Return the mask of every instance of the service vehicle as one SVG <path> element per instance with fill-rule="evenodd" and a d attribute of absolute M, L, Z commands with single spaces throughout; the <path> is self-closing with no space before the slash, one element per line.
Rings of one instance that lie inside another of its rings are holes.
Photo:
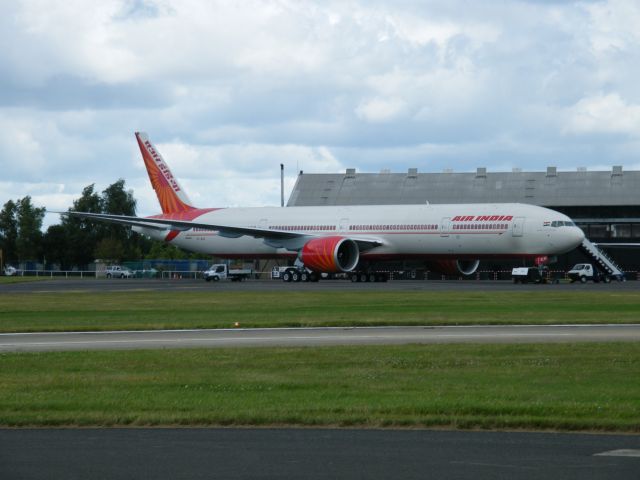
<path fill-rule="evenodd" d="M 251 269 L 229 269 L 228 265 L 224 264 L 214 264 L 209 267 L 209 269 L 203 272 L 203 277 L 207 282 L 212 281 L 226 280 L 227 279 L 233 281 L 242 281 L 250 277 L 253 273 Z"/>
<path fill-rule="evenodd" d="M 523 283 L 521 284 L 530 283 L 548 283 L 548 270 L 546 267 L 542 268 L 538 267 L 517 267 L 512 269 L 512 278 L 514 283 Z"/>
<path fill-rule="evenodd" d="M 588 281 L 592 281 L 597 284 L 601 281 L 605 283 L 610 283 L 612 276 L 597 269 L 592 264 L 584 263 L 580 263 L 575 265 L 574 265 L 572 269 L 568 271 L 567 275 L 572 283 L 578 281 L 585 283 Z"/>
<path fill-rule="evenodd" d="M 129 278 L 133 277 L 133 272 L 126 267 L 121 266 L 117 265 L 113 265 L 107 267 L 104 272 L 105 276 L 108 278 Z"/>

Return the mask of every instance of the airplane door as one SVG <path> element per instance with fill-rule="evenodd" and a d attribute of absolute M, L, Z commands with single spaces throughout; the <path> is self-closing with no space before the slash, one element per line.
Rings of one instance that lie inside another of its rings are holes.
<path fill-rule="evenodd" d="M 441 219 L 440 232 L 440 236 L 443 237 L 448 237 L 449 235 L 451 224 L 450 217 L 445 217 Z"/>
<path fill-rule="evenodd" d="M 525 217 L 515 217 L 513 221 L 512 228 L 512 236 L 516 237 L 520 237 L 523 236 Z"/>
<path fill-rule="evenodd" d="M 340 232 L 344 232 L 348 231 L 349 225 L 349 219 L 347 218 L 342 218 L 340 221 L 339 226 L 339 230 Z"/>
<path fill-rule="evenodd" d="M 262 219 L 260 219 L 259 226 L 259 228 L 263 229 L 267 229 L 268 223 L 268 219 L 264 218 Z"/>

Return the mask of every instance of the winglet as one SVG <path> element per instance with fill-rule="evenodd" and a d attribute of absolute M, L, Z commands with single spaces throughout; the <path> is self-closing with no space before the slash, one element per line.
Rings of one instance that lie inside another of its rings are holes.
<path fill-rule="evenodd" d="M 138 132 L 135 133 L 150 180 L 158 198 L 163 213 L 176 213 L 188 211 L 194 209 L 188 197 L 176 179 L 171 172 L 168 166 L 158 151 L 150 141 L 146 133 Z"/>

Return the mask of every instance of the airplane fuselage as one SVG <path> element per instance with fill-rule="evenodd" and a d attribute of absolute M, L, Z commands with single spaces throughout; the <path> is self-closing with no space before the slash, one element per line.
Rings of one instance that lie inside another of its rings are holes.
<path fill-rule="evenodd" d="M 449 204 L 445 205 L 415 205 L 276 207 L 207 209 L 193 211 L 188 219 L 202 224 L 223 225 L 263 229 L 278 232 L 293 232 L 313 238 L 338 236 L 376 241 L 381 245 L 361 253 L 361 260 L 405 258 L 426 259 L 450 258 L 527 257 L 562 254 L 575 248 L 582 242 L 584 234 L 567 216 L 546 208 L 523 204 Z M 228 258 L 271 258 L 296 256 L 296 250 L 270 245 L 265 239 L 248 236 L 228 237 L 213 229 L 195 228 L 183 231 L 153 230 L 142 227 L 133 227 L 138 231 L 159 240 L 166 240 L 188 250 Z M 176 218 L 174 214 L 164 214 L 154 218 Z"/>

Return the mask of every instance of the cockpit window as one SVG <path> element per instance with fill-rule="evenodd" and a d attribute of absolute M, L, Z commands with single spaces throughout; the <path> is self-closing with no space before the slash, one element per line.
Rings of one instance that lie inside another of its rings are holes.
<path fill-rule="evenodd" d="M 552 221 L 551 223 L 551 227 L 561 227 L 563 226 L 574 227 L 576 226 L 574 222 L 570 221 Z"/>

